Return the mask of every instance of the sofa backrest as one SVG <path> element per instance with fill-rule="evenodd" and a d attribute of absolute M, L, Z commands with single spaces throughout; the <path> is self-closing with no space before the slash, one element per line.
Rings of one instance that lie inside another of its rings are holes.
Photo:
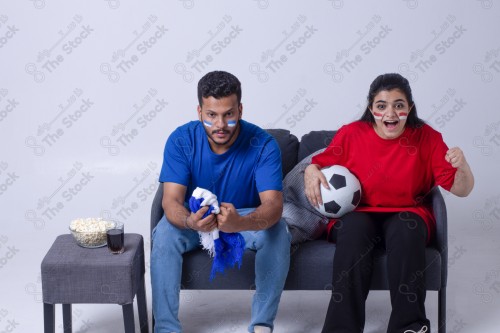
<path fill-rule="evenodd" d="M 312 153 L 320 149 L 327 147 L 335 135 L 336 131 L 329 131 L 325 130 L 317 131 L 312 131 L 302 136 L 300 143 L 295 135 L 291 134 L 289 130 L 281 129 L 267 129 L 265 130 L 275 138 L 281 150 L 283 178 L 292 170 L 294 166 L 304 158 L 308 156 Z"/>
<path fill-rule="evenodd" d="M 283 178 L 289 173 L 298 162 L 298 157 L 299 143 L 298 139 L 295 135 L 291 134 L 289 130 L 281 129 L 266 129 L 266 131 L 274 137 L 278 144 L 281 152 L 282 164 L 282 170 Z"/>
<path fill-rule="evenodd" d="M 337 131 L 323 130 L 320 131 L 312 131 L 302 136 L 298 153 L 298 161 L 300 161 L 304 158 L 317 151 L 318 150 L 325 148 L 329 145 Z"/>

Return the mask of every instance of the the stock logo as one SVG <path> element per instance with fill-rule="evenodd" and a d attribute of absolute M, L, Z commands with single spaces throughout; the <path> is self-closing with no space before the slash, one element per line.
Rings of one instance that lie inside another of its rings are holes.
<path fill-rule="evenodd" d="M 4 48 L 12 39 L 16 37 L 20 30 L 15 25 L 11 24 L 7 24 L 9 19 L 9 17 L 5 15 L 0 15 L 0 50 Z M 5 30 L 4 32 L 4 28 L 5 26 Z"/>
<path fill-rule="evenodd" d="M 1 160 L 0 165 L 0 197 L 6 193 L 9 189 L 13 188 L 18 181 L 20 177 L 18 176 L 16 172 L 10 171 L 8 169 L 9 166 L 7 162 Z"/>
<path fill-rule="evenodd" d="M 402 75 L 408 77 L 409 81 L 412 82 L 417 81 L 419 72 L 421 74 L 425 73 L 432 68 L 438 62 L 439 58 L 450 52 L 447 52 L 463 39 L 463 37 L 467 30 L 463 25 L 456 23 L 456 16 L 449 14 L 440 26 L 432 30 L 432 37 L 421 47 L 411 52 L 410 56 L 409 63 L 402 63 L 399 65 L 399 69 Z"/>
<path fill-rule="evenodd" d="M 48 47 L 42 50 L 38 53 L 36 61 L 26 64 L 25 68 L 26 74 L 33 76 L 34 81 L 38 83 L 45 81 L 46 76 L 54 73 L 66 60 L 70 56 L 76 51 L 82 47 L 91 36 L 95 33 L 93 28 L 89 25 L 83 23 L 83 17 L 80 15 L 75 15 L 72 20 L 65 29 L 60 30 L 59 34 L 60 34 L 59 38 Z"/>
<path fill-rule="evenodd" d="M 31 149 L 36 156 L 40 156 L 44 155 L 47 149 L 52 148 L 63 140 L 61 139 L 94 108 L 94 101 L 87 97 L 85 97 L 82 89 L 76 88 L 68 98 L 57 106 L 55 115 L 50 119 L 39 125 L 35 135 L 28 136 L 25 141 L 27 147 Z"/>
<path fill-rule="evenodd" d="M 453 120 L 455 116 L 459 113 L 467 106 L 467 102 L 462 98 L 456 97 L 456 89 L 448 88 L 446 92 L 440 99 L 438 103 L 433 103 L 431 107 L 432 112 L 426 120 L 428 121 L 435 116 L 435 123 L 439 128 L 443 128 L 449 122 Z"/>
<path fill-rule="evenodd" d="M 283 31 L 283 37 L 273 46 L 263 51 L 259 62 L 250 63 L 249 69 L 250 73 L 256 76 L 258 81 L 262 83 L 269 81 L 270 74 L 275 74 L 285 67 L 292 57 L 308 44 L 309 44 L 311 39 L 317 34 L 318 30 L 313 24 L 307 24 L 307 17 L 301 14 L 292 24 L 289 28 Z"/>
<path fill-rule="evenodd" d="M 279 123 L 284 119 L 289 128 L 293 128 L 307 116 L 311 112 L 317 108 L 318 102 L 311 97 L 308 97 L 308 92 L 305 88 L 300 88 L 293 96 L 288 102 L 282 104 L 282 112 L 274 121 L 267 124 L 266 128 L 270 129 L 272 128 L 276 128 Z"/>
<path fill-rule="evenodd" d="M 21 251 L 14 246 L 9 246 L 8 243 L 8 237 L 4 235 L 0 235 L 0 248 L 3 252 L 0 252 L 0 269 L 4 268 L 8 263 L 10 261 Z"/>
<path fill-rule="evenodd" d="M 128 220 L 141 206 L 141 204 L 145 203 L 149 198 L 155 194 L 159 184 L 158 180 L 159 176 L 157 170 L 158 164 L 150 161 L 144 171 L 139 175 L 133 178 L 133 181 L 129 188 L 121 194 L 115 197 L 112 202 L 111 211 L 104 211 L 108 217 L 117 216 L 121 220 Z"/>
<path fill-rule="evenodd" d="M 16 99 L 12 98 L 13 99 L 7 99 L 5 105 L 1 106 L 0 107 L 0 122 L 3 122 L 7 117 L 7 116 L 16 110 L 19 105 L 19 103 Z M 0 100 L 1 102 L 1 98 Z"/>
<path fill-rule="evenodd" d="M 83 170 L 84 165 L 80 162 L 75 162 L 70 170 L 60 177 L 58 179 L 57 185 L 47 194 L 39 198 L 35 209 L 28 210 L 25 214 L 26 220 L 32 223 L 36 229 L 44 229 L 47 220 L 50 221 L 56 218 L 76 197 L 80 196 L 83 191 L 85 191 L 94 180 L 95 176 L 90 172 Z"/>
<path fill-rule="evenodd" d="M 481 62 L 474 63 L 472 67 L 473 73 L 479 76 L 482 82 L 487 83 L 492 82 L 494 78 L 494 74 L 500 73 L 500 48 L 495 48 L 497 49 L 492 49 L 487 52 Z"/>
<path fill-rule="evenodd" d="M 160 43 L 164 39 L 168 29 L 163 25 L 157 23 L 158 17 L 151 14 L 139 29 L 134 30 L 134 36 L 127 44 L 113 52 L 110 62 L 103 62 L 100 66 L 100 72 L 107 77 L 110 82 L 116 83 L 120 80 L 121 76 L 128 73 L 140 63 L 141 59 Z"/>
<path fill-rule="evenodd" d="M 377 49 L 392 32 L 392 28 L 386 24 L 382 24 L 382 18 L 378 15 L 374 15 L 370 21 L 361 29 L 358 30 L 356 38 L 352 44 L 345 48 L 337 52 L 335 59 L 335 63 L 328 63 L 324 65 L 323 70 L 325 74 L 331 77 L 333 82 L 338 83 L 343 82 L 344 76 L 353 72 L 360 66 L 364 59 Z"/>
<path fill-rule="evenodd" d="M 133 103 L 132 112 L 124 119 L 118 123 L 115 124 L 111 130 L 109 135 L 102 136 L 100 140 L 100 146 L 108 151 L 109 155 L 114 156 L 118 155 L 122 149 L 134 143 L 142 131 L 165 113 L 168 103 L 165 99 L 158 96 L 158 92 L 155 88 L 150 88 L 140 102 Z"/>
<path fill-rule="evenodd" d="M 194 71 L 197 73 L 202 73 L 206 71 L 209 66 L 213 63 L 216 57 L 232 46 L 239 37 L 244 31 L 239 25 L 233 23 L 231 15 L 224 15 L 222 19 L 217 24 L 215 29 L 210 29 L 208 32 L 209 37 L 206 39 L 198 46 L 189 51 L 186 56 L 185 61 L 177 63 L 174 68 L 175 72 L 180 75 L 185 82 L 192 82 L 194 79 Z"/>
<path fill-rule="evenodd" d="M 16 111 L 19 107 L 20 102 L 15 98 L 9 96 L 9 90 L 7 89 L 0 89 L 0 124 L 2 124 L 7 118 L 8 117 Z"/>

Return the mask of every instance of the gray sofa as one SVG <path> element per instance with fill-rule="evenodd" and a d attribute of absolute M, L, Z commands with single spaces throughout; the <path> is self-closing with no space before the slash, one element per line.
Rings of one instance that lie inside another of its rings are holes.
<path fill-rule="evenodd" d="M 324 236 L 318 239 L 291 246 L 291 260 L 289 272 L 285 286 L 285 290 L 320 290 L 331 289 L 332 268 L 335 249 L 335 245 L 326 241 Z M 185 254 L 183 264 L 182 289 L 235 289 L 239 290 L 254 289 L 254 270 L 255 254 L 251 251 L 246 251 L 241 269 L 236 269 L 227 270 L 224 275 L 218 275 L 213 281 L 209 280 L 211 265 L 211 260 L 205 251 L 197 250 Z M 447 219 L 445 203 L 438 188 L 434 188 L 430 194 L 425 198 L 433 207 L 437 223 L 437 228 L 435 236 L 426 252 L 427 267 L 425 273 L 428 290 L 438 291 L 439 333 L 446 332 L 446 291 L 448 258 L 447 249 Z M 301 160 L 316 151 L 327 146 L 335 135 L 335 131 L 313 131 L 303 136 L 300 141 L 286 129 L 269 129 L 268 131 L 277 141 L 281 149 L 283 166 L 283 177 Z M 381 251 L 376 255 L 371 290 L 388 290 L 388 285 L 385 253 Z M 161 183 L 152 204 L 151 219 L 151 231 L 164 214 L 161 204 L 163 193 L 163 187 Z"/>

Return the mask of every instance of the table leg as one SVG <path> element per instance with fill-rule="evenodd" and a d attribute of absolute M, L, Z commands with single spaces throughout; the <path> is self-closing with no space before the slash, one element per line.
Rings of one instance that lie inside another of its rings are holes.
<path fill-rule="evenodd" d="M 141 333 L 149 333 L 149 327 L 147 311 L 146 295 L 144 277 L 143 277 L 141 283 L 140 281 L 137 293 L 137 303 L 139 318 L 140 329 Z"/>
<path fill-rule="evenodd" d="M 44 314 L 44 333 L 55 333 L 55 317 L 54 304 L 45 303 L 43 304 Z"/>
<path fill-rule="evenodd" d="M 124 321 L 125 333 L 134 333 L 135 331 L 134 314 L 133 307 L 133 303 L 129 303 L 129 304 L 122 305 L 123 317 Z"/>
<path fill-rule="evenodd" d="M 63 332 L 66 333 L 72 333 L 72 305 L 70 304 L 62 304 L 63 310 Z"/>

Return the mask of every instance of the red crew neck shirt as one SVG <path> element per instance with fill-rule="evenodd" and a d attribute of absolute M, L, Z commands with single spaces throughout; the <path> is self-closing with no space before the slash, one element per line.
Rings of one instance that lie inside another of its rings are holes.
<path fill-rule="evenodd" d="M 398 212 L 405 211 L 417 213 L 427 223 L 429 239 L 435 228 L 435 221 L 431 207 L 424 205 L 424 198 L 434 186 L 438 185 L 449 192 L 453 184 L 456 170 L 444 159 L 448 148 L 444 142 L 441 134 L 426 124 L 415 128 L 406 127 L 404 131 L 397 139 L 383 139 L 375 131 L 372 124 L 362 121 L 356 121 L 340 128 L 325 151 L 313 157 L 312 164 L 317 164 L 322 168 L 334 165 L 341 165 L 346 167 L 359 179 L 362 189 L 362 197 L 356 211 L 373 212 Z"/>

